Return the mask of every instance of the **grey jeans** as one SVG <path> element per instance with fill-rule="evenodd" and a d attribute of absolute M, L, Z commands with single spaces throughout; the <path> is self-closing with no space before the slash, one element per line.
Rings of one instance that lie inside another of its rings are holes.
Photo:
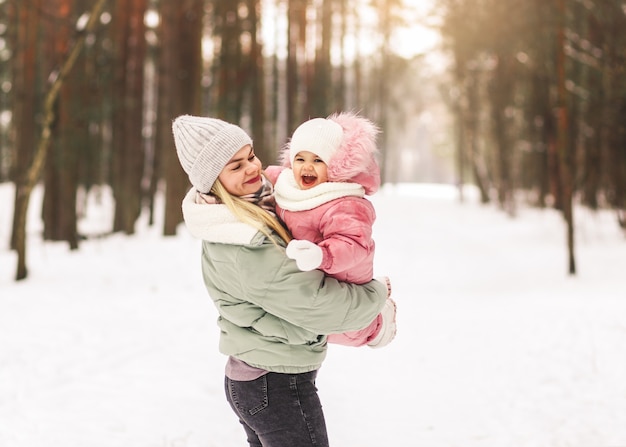
<path fill-rule="evenodd" d="M 238 417 L 246 433 L 249 447 L 303 447 L 307 446 L 328 447 L 328 439 L 325 421 L 315 382 L 317 371 L 307 373 L 293 374 L 268 373 L 253 381 L 235 381 L 225 377 L 225 390 L 228 401 Z"/>

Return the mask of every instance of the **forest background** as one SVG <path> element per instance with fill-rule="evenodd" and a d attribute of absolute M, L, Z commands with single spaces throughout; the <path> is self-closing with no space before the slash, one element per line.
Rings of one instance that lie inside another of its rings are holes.
<path fill-rule="evenodd" d="M 142 210 L 153 212 L 157 192 L 166 195 L 162 235 L 173 235 L 182 219 L 180 202 L 189 184 L 176 159 L 171 132 L 171 120 L 181 114 L 211 115 L 240 125 L 252 135 L 257 153 L 264 163 L 272 163 L 293 130 L 304 120 L 342 110 L 356 110 L 374 121 L 383 129 L 379 141 L 383 182 L 445 182 L 458 184 L 462 200 L 464 184 L 476 184 L 483 202 L 494 201 L 512 217 L 520 201 L 561 210 L 567 230 L 568 272 L 575 273 L 573 204 L 614 210 L 618 223 L 626 229 L 626 1 L 609 0 L 434 0 L 425 13 L 419 2 L 381 0 L 0 0 L 0 182 L 15 182 L 16 190 L 11 248 L 18 252 L 16 279 L 27 278 L 25 220 L 30 194 L 37 183 L 44 184 L 42 212 L 44 240 L 65 241 L 76 250 L 83 236 L 76 230 L 88 194 L 109 186 L 115 199 L 113 232 L 133 233 Z M 440 34 L 439 48 L 405 55 L 398 48 L 420 48 L 419 36 L 398 32 L 424 26 Z M 432 51 L 437 51 L 437 65 L 433 65 Z"/>

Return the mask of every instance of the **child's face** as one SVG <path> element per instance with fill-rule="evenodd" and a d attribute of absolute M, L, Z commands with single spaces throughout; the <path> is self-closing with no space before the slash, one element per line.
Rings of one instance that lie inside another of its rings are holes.
<path fill-rule="evenodd" d="M 222 170 L 218 178 L 226 190 L 231 194 L 238 197 L 256 192 L 262 185 L 261 171 L 262 165 L 260 160 L 256 157 L 253 149 L 250 145 L 246 145 L 235 154 Z"/>
<path fill-rule="evenodd" d="M 309 189 L 320 184 L 328 181 L 327 166 L 325 162 L 314 153 L 307 151 L 300 151 L 295 156 L 292 167 L 296 183 L 304 190 Z"/>

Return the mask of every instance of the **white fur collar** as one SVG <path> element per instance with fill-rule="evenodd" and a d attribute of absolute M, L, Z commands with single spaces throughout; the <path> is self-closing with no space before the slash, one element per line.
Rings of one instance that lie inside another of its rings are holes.
<path fill-rule="evenodd" d="M 289 211 L 300 211 L 312 209 L 325 203 L 343 197 L 350 196 L 363 197 L 365 193 L 364 189 L 360 184 L 348 182 L 328 182 L 322 183 L 312 188 L 305 190 L 300 189 L 295 180 L 292 169 L 286 168 L 281 173 L 277 179 L 274 186 L 276 203 L 282 208 Z"/>
<path fill-rule="evenodd" d="M 258 232 L 257 229 L 238 220 L 226 206 L 222 204 L 199 204 L 195 202 L 196 191 L 193 187 L 183 199 L 182 206 L 183 215 L 186 226 L 192 235 L 196 238 L 212 242 L 230 244 L 249 244 Z"/>

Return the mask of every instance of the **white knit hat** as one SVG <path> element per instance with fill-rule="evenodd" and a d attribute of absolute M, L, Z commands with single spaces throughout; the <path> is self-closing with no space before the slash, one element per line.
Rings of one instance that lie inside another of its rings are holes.
<path fill-rule="evenodd" d="M 218 119 L 186 115 L 182 115 L 175 119 L 172 125 L 173 134 L 178 157 L 182 167 L 189 177 L 190 182 L 199 192 L 208 193 L 219 175 L 230 159 L 242 148 L 247 145 L 252 145 L 252 140 L 244 130 L 237 126 Z"/>
<path fill-rule="evenodd" d="M 308 151 L 317 155 L 328 165 L 332 157 L 337 151 L 341 144 L 343 137 L 343 130 L 341 125 L 331 120 L 323 118 L 315 118 L 301 124 L 294 132 L 289 145 L 289 159 L 292 166 L 296 154 L 301 151 Z"/>

